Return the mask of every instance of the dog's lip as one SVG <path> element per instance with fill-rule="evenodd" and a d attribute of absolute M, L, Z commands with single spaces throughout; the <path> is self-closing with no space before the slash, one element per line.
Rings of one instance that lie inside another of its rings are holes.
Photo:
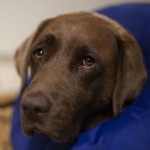
<path fill-rule="evenodd" d="M 58 127 L 55 126 L 54 128 L 49 128 L 51 129 L 45 130 L 47 129 L 43 127 L 38 124 L 35 124 L 35 122 L 31 128 L 31 126 L 27 128 L 26 128 L 23 130 L 25 135 L 30 138 L 34 136 L 35 134 L 39 134 L 43 136 L 44 137 L 48 137 L 58 142 L 66 142 L 70 140 L 71 138 L 72 137 L 68 136 L 63 137 L 65 136 L 61 137 L 63 136 L 59 133 L 63 130 L 58 130 Z M 75 133 L 74 136 L 76 137 Z"/>
<path fill-rule="evenodd" d="M 33 137 L 34 133 L 35 132 L 31 129 L 27 129 L 23 130 L 25 135 L 30 138 Z"/>
<path fill-rule="evenodd" d="M 30 138 L 34 136 L 35 133 L 37 133 L 44 136 L 47 136 L 45 132 L 41 129 L 37 128 L 36 126 L 33 126 L 29 128 L 23 128 L 24 134 L 28 137 Z"/>

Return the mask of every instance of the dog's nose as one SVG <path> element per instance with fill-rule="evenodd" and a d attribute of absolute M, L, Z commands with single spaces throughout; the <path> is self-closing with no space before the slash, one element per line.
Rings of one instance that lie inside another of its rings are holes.
<path fill-rule="evenodd" d="M 25 116 L 33 120 L 36 120 L 42 117 L 43 116 L 49 111 L 51 104 L 48 100 L 49 99 L 45 98 L 42 94 L 35 94 L 31 95 L 27 95 L 22 98 L 21 103 L 21 109 Z"/>

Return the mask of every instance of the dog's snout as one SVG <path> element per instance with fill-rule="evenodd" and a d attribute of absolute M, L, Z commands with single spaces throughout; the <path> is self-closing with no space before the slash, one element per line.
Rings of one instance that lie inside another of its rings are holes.
<path fill-rule="evenodd" d="M 37 94 L 33 95 L 28 95 L 24 97 L 23 98 L 21 102 L 21 107 L 22 111 L 26 117 L 27 115 L 27 117 L 32 119 L 34 120 L 38 119 L 47 113 L 50 109 L 51 103 L 47 100 L 49 99 L 45 98 L 42 94 Z"/>

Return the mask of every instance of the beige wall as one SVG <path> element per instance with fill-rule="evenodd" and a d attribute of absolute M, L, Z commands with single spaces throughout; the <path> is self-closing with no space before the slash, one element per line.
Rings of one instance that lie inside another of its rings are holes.
<path fill-rule="evenodd" d="M 83 10 L 87 11 L 90 10 L 94 10 L 94 9 L 118 3 L 133 2 L 144 2 L 147 0 L 34 0 L 30 1 L 16 0 L 0 0 L 0 58 L 5 57 L 12 57 L 14 53 L 16 48 L 35 28 L 39 23 L 42 20 L 46 18 L 52 17 L 58 14 L 66 12 L 76 11 Z"/>

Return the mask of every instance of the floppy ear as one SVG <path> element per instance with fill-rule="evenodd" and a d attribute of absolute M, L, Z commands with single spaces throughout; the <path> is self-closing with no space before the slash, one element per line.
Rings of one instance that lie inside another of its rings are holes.
<path fill-rule="evenodd" d="M 48 20 L 46 20 L 42 22 L 34 33 L 19 47 L 16 52 L 15 57 L 15 61 L 17 70 L 22 79 L 21 88 L 21 92 L 23 92 L 27 76 L 27 72 L 30 60 L 30 58 L 29 54 L 32 44 L 42 31 L 45 26 L 49 23 L 50 19 Z"/>
<path fill-rule="evenodd" d="M 29 63 L 29 56 L 28 56 L 31 45 L 33 40 L 34 34 L 28 38 L 17 50 L 15 56 L 15 61 L 17 70 L 22 79 L 20 80 L 22 80 L 21 83 L 21 93 L 24 89 L 24 86 L 26 81 L 27 73 L 27 71 Z"/>
<path fill-rule="evenodd" d="M 141 52 L 139 47 L 135 39 L 119 24 L 115 21 L 103 15 L 97 14 L 98 13 L 93 13 L 94 16 L 99 18 L 106 22 L 108 27 L 112 29 L 117 36 L 118 38 L 118 51 L 119 55 L 118 64 L 118 68 L 116 80 L 116 83 L 113 94 L 113 116 L 116 117 L 124 106 L 132 102 L 135 98 L 143 86 L 146 80 L 147 74 L 145 69 Z"/>
<path fill-rule="evenodd" d="M 119 57 L 120 57 L 118 61 L 118 69 L 116 83 L 113 95 L 113 114 L 115 118 L 119 113 L 124 106 L 132 101 L 136 96 L 139 92 L 143 86 L 146 80 L 147 75 L 146 71 L 144 67 L 142 55 L 139 47 L 137 43 L 133 37 L 128 33 L 127 32 L 121 35 L 120 34 L 118 45 Z"/>

